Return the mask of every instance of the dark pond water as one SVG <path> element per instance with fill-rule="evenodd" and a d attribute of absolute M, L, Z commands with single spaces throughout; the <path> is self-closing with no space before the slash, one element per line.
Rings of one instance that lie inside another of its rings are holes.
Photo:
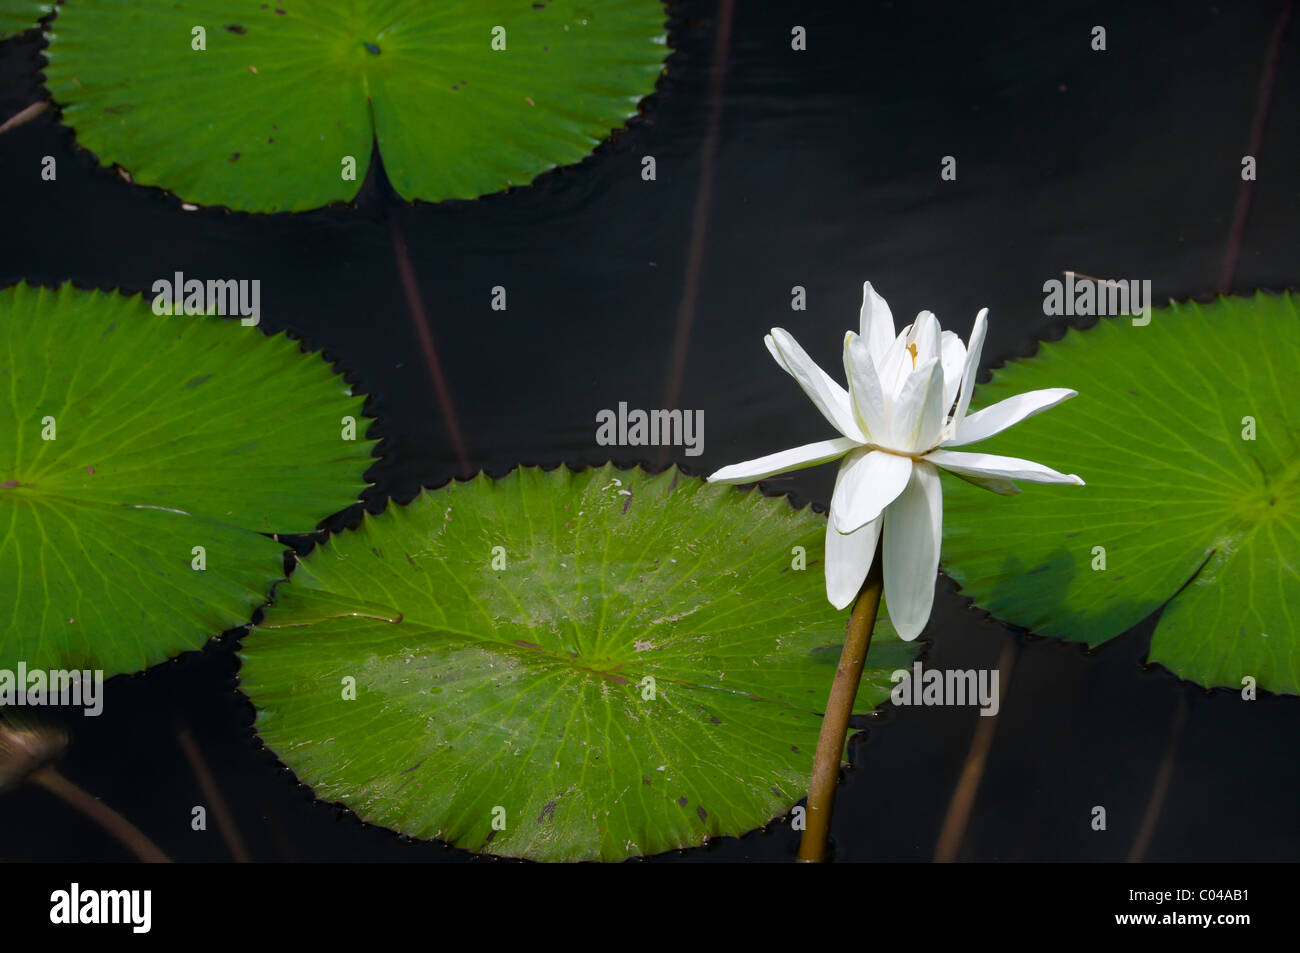
<path fill-rule="evenodd" d="M 1157 299 L 1208 295 L 1219 281 L 1270 38 L 1284 3 L 738 3 L 719 98 L 713 65 L 719 6 L 692 2 L 674 6 L 670 71 L 641 119 L 587 161 L 508 194 L 442 206 L 401 206 L 380 179 L 369 182 L 355 207 L 276 217 L 183 210 L 172 196 L 128 185 L 80 150 L 51 114 L 0 137 L 0 286 L 23 280 L 142 290 L 171 272 L 261 279 L 264 327 L 289 330 L 337 360 L 370 400 L 384 443 L 365 502 L 373 509 L 450 479 L 461 467 L 423 359 L 395 262 L 394 228 L 406 243 L 471 466 L 500 472 L 518 463 L 595 464 L 609 457 L 593 438 L 599 408 L 664 406 L 702 187 L 709 197 L 679 406 L 705 410 L 705 455 L 687 461 L 699 472 L 807 441 L 821 422 L 792 382 L 774 370 L 760 338 L 772 324 L 788 325 L 824 366 L 837 366 L 840 334 L 855 322 L 862 279 L 871 278 L 901 314 L 929 307 L 964 336 L 977 306 L 992 309 L 985 367 L 1033 351 L 1036 341 L 1063 334 L 1063 319 L 1043 317 L 1041 283 L 1065 270 L 1151 280 Z M 958 858 L 974 860 L 1120 860 L 1132 852 L 1164 762 L 1169 764 L 1163 805 L 1142 851 L 1147 860 L 1294 860 L 1300 848 L 1300 701 L 1266 696 L 1249 706 L 1143 666 L 1154 617 L 1095 653 L 1012 630 L 973 610 L 945 577 L 925 639 L 927 664 L 954 668 L 993 667 L 1006 649 L 1010 679 Z M 104 717 L 78 720 L 64 773 L 124 812 L 179 861 L 227 860 L 220 836 L 189 831 L 189 807 L 205 800 L 177 736 L 190 731 L 254 860 L 463 860 L 469 855 L 434 844 L 412 844 L 311 798 L 253 737 L 230 633 L 202 652 L 110 684 Z M 913 708 L 890 712 L 857 739 L 834 821 L 838 858 L 852 860 L 929 860 L 979 719 L 971 710 Z M 1283 288 L 1296 282 L 1300 225 L 1300 22 L 1284 33 L 1233 289 Z M 41 792 L 23 790 L 0 799 L 0 859 L 111 860 L 125 857 L 114 842 Z M 0 45 L 0 117 L 38 98 L 41 42 L 29 35 Z M 663 860 L 789 860 L 797 838 L 780 827 Z M 828 501 L 834 468 L 803 471 L 784 484 L 802 499 Z M 792 317 L 788 297 L 793 284 L 807 288 L 808 310 Z M 491 286 L 508 286 L 509 311 L 489 311 Z M 791 25 L 807 26 L 809 51 L 790 51 Z M 57 183 L 39 181 L 41 156 L 58 158 Z M 940 182 L 940 157 L 957 157 L 958 181 Z M 1107 806 L 1108 831 L 1090 830 L 1089 809 Z M 655 155 L 659 180 L 642 181 L 640 158 Z M 1107 51 L 1089 49 L 1093 25 L 1107 27 Z"/>

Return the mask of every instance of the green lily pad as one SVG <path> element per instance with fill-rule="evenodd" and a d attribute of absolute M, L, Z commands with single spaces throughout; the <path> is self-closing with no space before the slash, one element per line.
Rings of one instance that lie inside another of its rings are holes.
<path fill-rule="evenodd" d="M 0 40 L 36 27 L 40 18 L 52 9 L 52 5 L 32 0 L 0 0 Z"/>
<path fill-rule="evenodd" d="M 264 620 L 244 641 L 241 684 L 258 710 L 257 729 L 270 748 L 322 799 L 343 802 L 363 819 L 420 838 L 438 838 L 473 851 L 543 860 L 615 860 L 704 843 L 710 836 L 742 834 L 786 811 L 805 794 L 824 705 L 837 665 L 846 619 L 825 601 L 822 570 L 825 517 L 758 494 L 706 483 L 673 470 L 654 476 L 607 466 L 584 471 L 520 469 L 497 481 L 483 476 L 422 493 L 409 507 L 395 506 L 312 552 L 280 588 Z M 857 702 L 864 712 L 888 698 L 891 671 L 910 665 L 918 651 L 881 618 Z M 806 550 L 806 569 L 795 568 L 798 545 Z"/>
<path fill-rule="evenodd" d="M 0 646 L 0 668 L 102 669 L 106 676 L 141 669 L 204 643 L 212 635 L 247 622 L 283 573 L 282 546 L 264 534 L 311 532 L 320 520 L 356 500 L 373 445 L 364 440 L 363 402 L 325 362 L 282 335 L 269 338 L 258 329 L 215 317 L 155 316 L 146 298 L 78 290 L 67 284 L 56 290 L 20 285 L 0 292 Z M 343 440 L 344 416 L 356 418 L 357 440 Z"/>
<path fill-rule="evenodd" d="M 406 200 L 468 198 L 526 183 L 557 165 L 577 162 L 635 113 L 639 100 L 652 92 L 667 55 L 664 8 L 659 0 L 600 0 L 525 2 L 470 0 L 326 0 L 258 4 L 221 0 L 111 0 L 95 3 L 67 0 L 50 30 L 47 85 L 80 142 L 104 162 L 123 166 L 139 184 L 161 186 L 194 203 L 265 212 L 308 209 L 353 197 L 364 179 L 376 140 L 392 185 Z M 204 50 L 193 49 L 201 26 Z M 356 175 L 345 179 L 350 158 Z"/>
<path fill-rule="evenodd" d="M 945 487 L 944 566 L 975 602 L 995 615 L 1039 633 L 1096 645 L 1125 631 L 1162 606 L 1149 658 L 1204 686 L 1241 688 L 1245 677 L 1274 692 L 1300 694 L 1300 404 L 1300 319 L 1293 294 L 1247 298 L 1222 298 L 1211 304 L 1185 303 L 1154 311 L 1148 326 L 1133 326 L 1130 318 L 1104 319 L 1089 331 L 1070 330 L 1060 342 L 1043 344 L 1035 356 L 1000 368 L 977 392 L 980 406 L 1039 386 L 1074 387 L 1080 396 L 978 445 L 980 451 L 1024 457 L 1083 476 L 1088 486 L 1068 494 L 1028 485 L 1021 496 L 990 505 L 984 492 L 954 479 Z"/>

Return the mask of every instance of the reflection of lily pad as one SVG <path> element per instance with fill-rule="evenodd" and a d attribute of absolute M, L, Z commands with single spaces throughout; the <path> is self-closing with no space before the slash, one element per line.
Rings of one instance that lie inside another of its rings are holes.
<path fill-rule="evenodd" d="M 423 494 L 408 507 L 394 507 L 311 553 L 281 588 L 263 623 L 245 639 L 242 686 L 259 710 L 257 728 L 267 743 L 322 799 L 343 801 L 364 819 L 421 838 L 440 838 L 471 850 L 544 860 L 617 859 L 701 843 L 711 836 L 744 833 L 785 811 L 806 792 L 823 704 L 835 671 L 845 618 L 825 603 L 821 567 L 826 518 L 756 493 L 715 486 L 673 471 L 654 476 L 607 466 L 585 471 L 521 469 L 496 482 L 482 476 Z M 910 664 L 916 651 L 881 620 L 858 701 L 866 711 L 888 697 L 890 671 Z M 795 546 L 806 547 L 807 569 L 792 568 Z M 344 698 L 354 679 L 356 700 Z"/>
<path fill-rule="evenodd" d="M 362 402 L 325 363 L 282 335 L 270 339 L 256 328 L 213 317 L 156 317 L 145 299 L 62 287 L 56 291 L 19 286 L 0 292 L 0 668 L 91 668 L 113 674 L 140 669 L 203 644 L 209 637 L 246 622 L 283 572 L 282 547 L 263 533 L 310 532 L 321 519 L 354 501 L 369 460 L 369 442 L 341 440 L 343 416 L 353 416 L 363 434 Z"/>
<path fill-rule="evenodd" d="M 582 4 L 475 0 L 333 0 L 261 4 L 216 0 L 159 3 L 142 0 L 68 0 L 51 29 L 46 75 L 50 90 L 83 144 L 105 162 L 122 165 L 139 183 L 164 187 L 193 202 L 257 211 L 302 210 L 353 197 L 365 176 L 376 139 L 395 191 L 407 199 L 470 198 L 528 182 L 549 168 L 579 161 L 636 110 L 637 101 L 652 92 L 666 55 L 665 12 L 660 0 L 582 0 Z M 205 50 L 193 50 L 195 27 L 203 27 Z M 349 156 L 355 163 L 355 178 L 343 178 Z"/>
<path fill-rule="evenodd" d="M 1152 642 L 1151 659 L 1202 685 L 1239 687 L 1248 675 L 1273 692 L 1300 693 L 1300 404 L 1300 320 L 1294 295 L 1258 295 L 1208 304 L 1187 303 L 1154 312 L 1149 326 L 1134 326 L 1128 318 L 1104 320 L 1087 332 L 1071 330 L 1061 342 L 1042 345 L 1036 356 L 1001 368 L 977 394 L 981 405 L 1049 383 L 1078 390 L 1078 398 L 980 445 L 989 452 L 1025 456 L 1079 473 L 1089 485 L 1075 494 L 1058 494 L 1027 487 L 1023 495 L 990 507 L 980 491 L 954 480 L 946 489 L 945 568 L 978 604 L 998 616 L 1042 634 L 1097 644 L 1119 634 L 1164 605 Z"/>
<path fill-rule="evenodd" d="M 37 26 L 40 18 L 50 11 L 52 5 L 31 0 L 0 0 L 0 40 Z"/>

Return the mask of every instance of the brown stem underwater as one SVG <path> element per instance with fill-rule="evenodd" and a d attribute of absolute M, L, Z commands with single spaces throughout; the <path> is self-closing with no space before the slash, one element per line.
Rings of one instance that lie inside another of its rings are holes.
<path fill-rule="evenodd" d="M 141 861 L 149 863 L 169 863 L 170 859 L 142 832 L 116 811 L 63 776 L 52 767 L 47 766 L 31 774 L 30 780 L 39 784 L 96 822 L 138 856 Z"/>

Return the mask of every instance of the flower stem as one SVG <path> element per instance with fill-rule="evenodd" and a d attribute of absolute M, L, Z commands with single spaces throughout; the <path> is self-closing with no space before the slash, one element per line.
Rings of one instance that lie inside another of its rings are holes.
<path fill-rule="evenodd" d="M 169 863 L 170 859 L 142 832 L 111 807 L 95 798 L 83 789 L 57 772 L 52 766 L 46 766 L 31 774 L 29 780 L 39 784 L 93 820 L 125 845 L 143 861 L 149 863 Z"/>
<path fill-rule="evenodd" d="M 820 730 L 807 802 L 806 828 L 802 835 L 797 858 L 799 863 L 819 863 L 825 860 L 834 800 L 847 732 L 883 591 L 882 552 L 878 545 L 868 574 L 855 602 L 848 622 L 845 641 Z"/>

